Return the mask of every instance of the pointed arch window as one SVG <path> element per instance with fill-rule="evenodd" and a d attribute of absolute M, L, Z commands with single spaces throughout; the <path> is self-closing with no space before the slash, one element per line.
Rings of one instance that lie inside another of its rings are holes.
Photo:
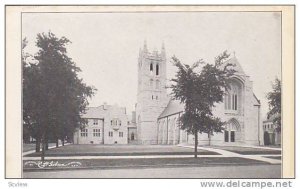
<path fill-rule="evenodd" d="M 225 109 L 228 110 L 237 110 L 238 106 L 238 91 L 237 87 L 231 87 L 231 90 L 225 93 L 225 98 L 224 96 L 225 104 Z"/>
<path fill-rule="evenodd" d="M 151 61 L 150 66 L 150 72 L 153 72 L 153 63 Z"/>
<path fill-rule="evenodd" d="M 237 99 L 237 89 L 238 88 L 234 87 L 232 93 L 232 98 L 231 96 L 232 100 L 232 110 L 237 110 L 237 102 L 238 104 Z"/>
<path fill-rule="evenodd" d="M 156 64 L 156 75 L 159 75 L 159 64 Z"/>

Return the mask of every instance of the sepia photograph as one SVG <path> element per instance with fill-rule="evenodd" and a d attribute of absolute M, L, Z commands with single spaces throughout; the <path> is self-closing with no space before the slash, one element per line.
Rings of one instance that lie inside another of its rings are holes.
<path fill-rule="evenodd" d="M 142 7 L 135 7 L 127 10 L 125 6 L 115 10 L 65 11 L 53 8 L 53 11 L 39 11 L 39 5 L 36 9 L 26 9 L 21 12 L 20 33 L 20 70 L 21 120 L 20 124 L 21 178 L 201 178 L 276 178 L 282 178 L 284 133 L 283 128 L 288 127 L 282 122 L 283 48 L 283 40 L 282 10 L 248 10 L 246 5 L 241 10 L 221 9 L 200 10 L 195 8 L 177 9 Z"/>

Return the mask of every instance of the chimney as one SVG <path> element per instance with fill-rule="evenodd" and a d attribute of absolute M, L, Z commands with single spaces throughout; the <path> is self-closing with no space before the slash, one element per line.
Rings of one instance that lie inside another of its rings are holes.
<path fill-rule="evenodd" d="M 107 110 L 107 103 L 105 101 L 103 104 L 103 110 Z"/>

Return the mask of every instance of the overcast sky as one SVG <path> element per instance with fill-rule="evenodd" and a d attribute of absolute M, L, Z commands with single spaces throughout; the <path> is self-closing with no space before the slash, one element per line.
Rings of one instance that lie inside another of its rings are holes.
<path fill-rule="evenodd" d="M 65 36 L 73 42 L 67 47 L 69 55 L 83 71 L 79 74 L 88 85 L 92 85 L 98 89 L 97 93 L 90 101 L 90 106 L 100 106 L 105 102 L 127 107 L 128 112 L 133 110 L 137 97 L 137 65 L 139 48 L 143 46 L 144 41 L 146 38 L 149 50 L 159 49 L 164 41 L 167 55 L 167 76 L 170 80 L 174 75 L 176 68 L 170 63 L 170 57 L 176 55 L 184 64 L 191 64 L 201 58 L 208 62 L 213 63 L 215 57 L 225 50 L 235 54 L 245 72 L 253 82 L 254 93 L 262 102 L 262 117 L 264 117 L 268 109 L 266 95 L 271 89 L 271 82 L 277 77 L 281 78 L 281 13 L 269 12 L 196 12 L 190 13 L 178 12 L 176 13 L 23 13 L 22 20 L 22 38 L 26 37 L 29 42 L 26 52 L 36 53 L 35 43 L 37 33 L 52 31 L 58 37 Z"/>

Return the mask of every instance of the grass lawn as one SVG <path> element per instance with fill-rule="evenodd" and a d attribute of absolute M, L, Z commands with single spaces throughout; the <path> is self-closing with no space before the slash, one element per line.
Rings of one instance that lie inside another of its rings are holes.
<path fill-rule="evenodd" d="M 61 164 L 67 164 L 71 162 L 80 162 L 81 165 L 76 167 L 68 166 L 70 167 L 54 166 L 47 166 L 42 169 L 49 169 L 51 170 L 56 169 L 60 170 L 73 169 L 80 169 L 84 168 L 89 169 L 102 169 L 125 168 L 134 168 L 157 167 L 180 167 L 180 166 L 184 167 L 189 166 L 189 167 L 204 166 L 217 166 L 240 165 L 244 165 L 265 164 L 269 164 L 264 162 L 254 160 L 235 157 L 213 157 L 209 158 L 205 157 L 201 158 L 202 157 L 198 158 L 154 158 L 120 159 L 95 159 L 89 160 L 85 159 L 81 160 L 47 160 L 47 162 L 52 162 L 52 164 L 58 163 Z M 32 162 L 40 162 L 41 161 L 23 161 L 24 171 L 42 170 L 36 164 L 32 164 Z M 31 162 L 30 164 L 25 162 Z"/>
<path fill-rule="evenodd" d="M 45 153 L 47 157 L 64 156 L 111 156 L 142 155 L 194 155 L 194 149 L 168 145 L 99 145 L 95 144 L 93 145 L 89 144 L 87 145 L 69 145 L 57 148 L 50 149 Z M 198 155 L 218 155 L 218 153 L 212 152 L 205 150 L 198 150 Z M 40 152 L 27 155 L 27 157 L 33 157 L 40 156 Z"/>
<path fill-rule="evenodd" d="M 23 149 L 22 147 L 24 153 L 25 152 L 32 150 L 35 150 L 35 143 L 32 143 L 28 144 L 23 144 Z"/>
<path fill-rule="evenodd" d="M 262 156 L 268 158 L 281 160 L 281 156 Z"/>
<path fill-rule="evenodd" d="M 280 149 L 276 148 L 274 148 L 274 150 L 269 149 L 255 148 L 247 147 L 229 146 L 211 146 L 212 148 L 221 149 L 236 153 L 244 155 L 253 155 L 258 154 L 256 155 L 272 154 L 276 154 L 280 155 L 281 153 Z"/>

